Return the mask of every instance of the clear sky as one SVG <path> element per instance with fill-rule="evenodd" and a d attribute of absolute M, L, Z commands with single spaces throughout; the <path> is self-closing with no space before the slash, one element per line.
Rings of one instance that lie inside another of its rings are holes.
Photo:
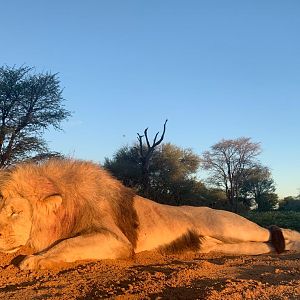
<path fill-rule="evenodd" d="M 149 126 L 149 134 L 153 135 L 162 128 L 165 118 L 169 119 L 165 140 L 185 148 L 192 148 L 198 155 L 223 138 L 251 137 L 254 142 L 261 142 L 263 152 L 260 158 L 262 163 L 270 167 L 280 196 L 299 194 L 300 182 L 300 118 L 300 0 L 255 0 L 249 1 L 217 0 L 152 0 L 120 1 L 84 0 L 11 0 L 0 2 L 0 63 L 19 66 L 23 64 L 36 67 L 37 71 L 59 72 L 67 108 L 73 112 L 73 117 L 63 125 L 64 132 L 49 131 L 46 135 L 52 149 L 74 157 L 103 162 L 104 157 L 111 157 L 118 148 L 136 140 L 136 133 Z"/>

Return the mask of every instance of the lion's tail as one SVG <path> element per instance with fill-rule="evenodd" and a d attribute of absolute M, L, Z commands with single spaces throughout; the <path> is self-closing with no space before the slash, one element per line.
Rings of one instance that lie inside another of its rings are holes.
<path fill-rule="evenodd" d="M 269 229 L 271 236 L 271 241 L 273 246 L 278 254 L 284 252 L 285 248 L 285 241 L 282 230 L 278 226 L 274 225 L 272 225 L 267 229 Z"/>

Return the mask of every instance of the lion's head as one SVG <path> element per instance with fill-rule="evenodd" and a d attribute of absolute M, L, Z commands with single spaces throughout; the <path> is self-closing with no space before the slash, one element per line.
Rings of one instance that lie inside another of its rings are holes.
<path fill-rule="evenodd" d="M 18 250 L 20 246 L 25 245 L 29 238 L 31 229 L 32 209 L 30 203 L 24 198 L 19 195 L 15 194 L 9 194 L 4 191 L 0 196 L 1 200 L 0 201 L 0 252 L 14 252 Z"/>
<path fill-rule="evenodd" d="M 134 246 L 136 241 L 137 216 L 133 206 L 133 199 L 134 193 L 126 188 L 97 165 L 93 163 L 75 160 L 59 160 L 55 159 L 41 164 L 27 163 L 0 172 L 0 220 L 0 252 L 12 252 L 17 250 L 20 246 L 25 245 L 30 247 L 37 251 L 43 250 L 60 240 L 102 229 L 107 225 L 103 222 L 115 222 L 116 226 L 121 230 Z M 126 212 L 127 219 L 120 217 Z"/>
<path fill-rule="evenodd" d="M 41 171 L 41 167 L 35 164 L 22 164 L 18 166 L 7 170 L 1 171 L 0 178 L 0 251 L 5 252 L 10 252 L 17 251 L 20 246 L 27 245 L 37 250 L 40 250 L 48 246 L 61 237 L 63 225 L 59 220 L 65 216 L 65 210 L 62 204 L 63 201 L 62 196 L 57 186 Z"/>

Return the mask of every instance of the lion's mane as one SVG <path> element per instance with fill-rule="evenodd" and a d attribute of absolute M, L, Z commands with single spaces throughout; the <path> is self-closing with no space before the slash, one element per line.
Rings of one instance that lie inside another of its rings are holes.
<path fill-rule="evenodd" d="M 104 226 L 102 221 L 110 216 L 121 231 L 135 248 L 137 237 L 138 218 L 135 210 L 133 206 L 133 199 L 134 195 L 133 191 L 125 187 L 117 180 L 95 163 L 84 161 L 68 159 L 54 159 L 41 163 L 25 163 L 9 169 L 4 176 L 2 176 L 0 185 L 13 194 L 17 194 L 30 201 L 32 208 L 32 227 L 28 245 L 37 250 L 41 250 L 46 248 L 61 240 L 75 236 L 105 230 Z M 57 194 L 62 196 L 62 204 L 55 213 L 49 212 L 43 208 L 43 200 L 48 196 Z"/>

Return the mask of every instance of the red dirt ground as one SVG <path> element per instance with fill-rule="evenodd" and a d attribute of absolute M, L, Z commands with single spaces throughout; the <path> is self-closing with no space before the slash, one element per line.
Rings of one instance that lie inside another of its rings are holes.
<path fill-rule="evenodd" d="M 12 262 L 16 264 L 20 259 L 19 255 L 28 253 L 29 249 L 22 249 L 14 255 L 2 254 L 0 261 L 0 299 L 12 299 L 16 300 L 33 299 L 55 299 L 59 300 L 74 299 L 198 299 L 213 300 L 220 299 L 224 300 L 249 299 L 300 299 L 300 254 L 286 252 L 280 255 L 242 256 L 224 256 L 220 254 L 201 254 L 189 253 L 164 256 L 154 252 L 146 252 L 139 254 L 132 260 L 99 261 L 85 262 L 62 265 L 51 271 L 20 271 Z"/>

